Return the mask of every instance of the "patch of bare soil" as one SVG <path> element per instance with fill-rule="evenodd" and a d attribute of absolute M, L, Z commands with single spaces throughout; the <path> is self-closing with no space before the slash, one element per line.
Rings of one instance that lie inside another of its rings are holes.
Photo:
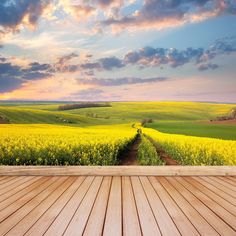
<path fill-rule="evenodd" d="M 152 143 L 156 149 L 157 152 L 160 157 L 166 164 L 167 165 L 179 165 L 177 161 L 171 158 L 171 156 L 166 153 L 162 148 L 154 143 L 152 139 L 149 138 L 149 139 Z"/>
<path fill-rule="evenodd" d="M 163 161 L 165 161 L 166 165 L 179 165 L 177 161 L 172 159 L 169 155 L 165 153 L 166 152 L 158 147 L 156 147 L 156 150 L 158 154 Z"/>
<path fill-rule="evenodd" d="M 225 124 L 232 125 L 236 125 L 236 119 L 230 119 L 232 120 L 227 120 L 217 121 L 219 120 L 215 121 L 210 121 L 206 123 L 210 124 Z"/>
<path fill-rule="evenodd" d="M 120 165 L 139 165 L 138 160 L 137 162 L 137 157 L 138 147 L 141 141 L 140 137 L 137 137 L 132 144 L 129 145 L 126 152 L 124 153 L 123 153 L 120 163 Z"/>

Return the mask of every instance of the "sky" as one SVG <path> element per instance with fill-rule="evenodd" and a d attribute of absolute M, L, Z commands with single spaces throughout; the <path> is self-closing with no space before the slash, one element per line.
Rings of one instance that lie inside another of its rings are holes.
<path fill-rule="evenodd" d="M 236 102 L 236 0 L 0 0 L 0 100 L 91 101 L 201 101 L 224 102 Z"/>

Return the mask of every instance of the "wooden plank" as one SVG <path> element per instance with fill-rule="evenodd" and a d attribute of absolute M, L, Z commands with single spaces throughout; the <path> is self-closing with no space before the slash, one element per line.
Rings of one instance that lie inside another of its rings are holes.
<path fill-rule="evenodd" d="M 77 193 L 78 193 L 80 187 L 85 179 L 86 178 L 82 176 L 80 177 L 76 177 L 76 179 L 72 185 L 60 196 L 52 206 L 47 209 L 46 210 L 44 214 L 37 220 L 37 222 L 32 225 L 27 221 L 28 226 L 31 227 L 27 230 L 28 231 L 23 233 L 26 235 L 43 235 L 50 226 L 55 220 L 69 202 L 73 196 Z M 64 216 L 65 217 L 70 217 L 70 215 L 66 215 L 66 210 Z M 21 224 L 18 225 L 21 226 Z M 82 193 L 82 188 L 81 191 Z"/>
<path fill-rule="evenodd" d="M 13 203 L 2 210 L 1 209 L 0 216 L 0 223 L 2 222 L 8 217 L 14 213 L 23 206 L 29 202 L 36 196 L 42 192 L 45 191 L 43 190 L 53 184 L 58 177 L 53 177 L 44 183 L 40 185 L 33 191 L 32 191 L 25 195 L 21 198 L 16 201 L 13 202 Z"/>
<path fill-rule="evenodd" d="M 187 188 L 200 200 L 216 214 L 230 226 L 235 230 L 236 230 L 236 218 L 230 211 L 226 210 L 224 204 L 222 204 L 221 199 L 220 197 L 213 193 L 207 188 L 199 183 L 195 180 L 190 177 L 178 177 L 178 181 L 179 179 L 183 185 Z"/>
<path fill-rule="evenodd" d="M 219 235 L 209 224 L 195 208 L 184 198 L 183 197 L 164 177 L 157 177 L 158 180 L 163 186 L 176 203 L 181 209 L 195 227 L 201 235 Z"/>
<path fill-rule="evenodd" d="M 226 188 L 230 190 L 234 193 L 235 196 L 236 192 L 236 187 L 228 183 L 227 182 L 216 177 L 208 177 L 219 184 L 219 186 L 223 186 L 225 190 L 225 188 Z"/>
<path fill-rule="evenodd" d="M 34 197 L 21 208 L 17 211 L 12 214 L 2 222 L 0 224 L 1 231 L 0 235 L 5 235 L 5 234 L 28 214 L 39 205 L 46 199 L 49 197 L 52 192 L 54 194 L 55 189 L 56 191 L 56 192 L 61 190 L 65 187 L 66 179 L 68 179 L 68 177 L 61 177 L 48 187 L 44 189 L 44 190 Z M 55 198 L 54 195 L 53 198 Z M 34 220 L 34 215 L 33 218 Z"/>
<path fill-rule="evenodd" d="M 90 215 L 85 229 L 83 235 L 86 236 L 97 236 L 102 235 L 104 222 L 105 220 L 106 212 L 108 201 L 112 177 L 104 177 L 102 184 L 92 210 Z"/>
<path fill-rule="evenodd" d="M 71 221 L 74 215 L 82 202 L 84 198 L 86 193 L 87 193 L 91 186 L 94 182 L 95 177 L 87 177 L 85 180 L 70 200 L 60 213 L 53 223 L 50 226 L 44 234 L 45 235 L 51 235 L 53 236 L 58 235 L 62 235 L 65 231 L 68 225 Z M 31 229 L 28 233 L 28 235 L 41 235 L 41 233 L 39 233 L 39 228 L 39 224 L 38 227 L 35 227 Z"/>
<path fill-rule="evenodd" d="M 217 187 L 217 183 L 215 186 L 215 181 L 211 180 L 207 178 L 193 177 L 193 178 L 206 187 L 216 194 L 228 201 L 233 205 L 236 206 L 236 200 L 234 196 L 235 195 L 227 194 L 227 190 L 225 191 L 224 191 L 221 189 Z"/>
<path fill-rule="evenodd" d="M 18 193 L 22 191 L 24 191 L 24 189 L 35 182 L 41 178 L 42 177 L 36 176 L 38 177 L 28 176 L 27 178 L 28 180 L 26 182 L 19 184 L 21 185 L 15 186 L 15 188 L 14 189 L 7 191 L 6 192 L 1 194 L 0 197 L 0 202 L 1 202 Z M 30 179 L 28 179 L 29 177 Z"/>
<path fill-rule="evenodd" d="M 131 182 L 129 177 L 122 177 L 122 193 L 123 213 L 123 234 L 124 236 L 129 235 L 127 236 L 133 235 L 137 236 L 142 235 L 140 227 L 139 220 L 136 207 L 135 201 L 132 188 Z"/>
<path fill-rule="evenodd" d="M 8 176 L 0 176 L 0 185 L 1 183 L 1 182 L 10 177 Z"/>
<path fill-rule="evenodd" d="M 24 191 L 21 191 L 4 200 L 0 203 L 0 212 L 5 208 L 10 205 L 17 201 L 19 199 L 21 199 L 26 195 L 32 191 L 33 191 L 39 186 L 47 182 L 50 178 L 51 177 L 43 177 L 41 178 L 29 186 L 24 189 Z"/>
<path fill-rule="evenodd" d="M 35 177 L 31 176 L 19 176 L 18 178 L 17 176 L 17 181 L 16 181 L 13 183 L 0 190 L 0 197 L 3 193 L 4 194 L 11 190 L 17 188 L 15 187 L 19 186 L 24 183 L 33 178 Z"/>
<path fill-rule="evenodd" d="M 223 180 L 236 187 L 236 182 L 235 181 L 225 177 L 226 176 L 222 177 L 217 177 L 222 180 Z"/>
<path fill-rule="evenodd" d="M 159 197 L 156 193 L 147 177 L 141 176 L 143 177 L 139 177 L 151 207 L 154 214 L 157 222 L 159 226 L 161 233 L 164 236 L 173 235 L 177 236 L 180 235 L 180 234 L 172 219 L 168 213 L 166 209 L 161 201 Z"/>
<path fill-rule="evenodd" d="M 232 181 L 236 183 L 236 176 L 226 176 L 226 178 L 231 180 Z"/>
<path fill-rule="evenodd" d="M 206 187 L 201 184 L 197 181 L 191 177 L 187 178 L 186 179 L 186 180 L 191 181 L 193 181 L 195 187 L 198 188 L 202 188 L 202 191 L 204 188 L 204 193 L 208 196 L 215 202 L 216 202 L 227 210 L 232 214 L 235 216 L 236 216 L 236 208 L 234 203 L 234 205 L 227 201 L 223 198 L 218 195 L 218 192 L 217 194 L 213 192 L 209 189 L 211 187 Z"/>
<path fill-rule="evenodd" d="M 236 192 L 234 191 L 228 187 L 217 181 L 214 180 L 216 179 L 212 179 L 208 177 L 202 177 L 204 176 L 200 177 L 205 181 L 209 183 L 214 186 L 218 189 L 218 192 L 222 192 L 221 191 L 227 194 L 232 196 L 233 197 L 235 196 Z"/>
<path fill-rule="evenodd" d="M 194 195 L 193 195 L 189 189 L 184 187 L 181 183 L 181 181 L 178 181 L 176 178 L 172 177 L 166 177 L 169 182 L 176 188 L 191 205 L 201 214 L 216 231 L 221 235 L 234 235 L 235 233 L 235 231 L 230 227 L 220 218 L 214 213 L 202 202 Z"/>
<path fill-rule="evenodd" d="M 3 176 L 3 179 L 0 183 L 0 187 L 2 187 L 2 185 L 6 183 L 15 179 L 16 179 L 16 176 L 7 176 L 7 179 L 6 176 Z M 4 177 L 5 177 L 5 178 L 4 179 Z"/>
<path fill-rule="evenodd" d="M 104 236 L 122 236 L 122 204 L 121 199 L 122 195 L 121 190 L 121 177 L 116 176 L 112 178 L 112 183 L 109 198 L 108 203 L 106 216 L 103 233 Z"/>
<path fill-rule="evenodd" d="M 52 206 L 57 207 L 58 207 L 56 210 L 60 211 L 63 206 L 65 205 L 68 200 L 67 197 L 71 197 L 70 193 L 73 194 L 73 189 L 76 190 L 78 186 L 77 185 L 78 181 L 76 181 L 77 177 L 70 177 L 62 184 L 55 190 L 51 192 L 50 196 L 48 197 L 38 205 L 25 217 L 15 226 L 9 231 L 7 235 L 25 235 L 28 230 L 36 223 L 39 228 L 42 226 L 44 227 L 52 222 L 50 217 L 47 218 L 48 221 L 43 221 L 41 220 L 49 212 L 52 212 Z M 43 234 L 41 231 L 39 235 Z M 66 201 L 62 201 L 63 198 Z"/>
<path fill-rule="evenodd" d="M 67 228 L 64 233 L 64 235 L 73 236 L 82 235 L 84 230 L 89 216 L 97 196 L 99 190 L 103 180 L 103 177 L 95 177 L 94 181 L 91 186 L 84 198 L 82 202 L 77 210 L 73 216 Z"/>
<path fill-rule="evenodd" d="M 139 217 L 141 229 L 144 236 L 147 235 L 161 235 L 158 225 L 154 216 L 151 208 L 147 199 L 144 191 L 140 181 L 138 177 L 131 177 L 131 182 L 133 187 L 134 197 L 136 202 L 137 210 Z"/>
<path fill-rule="evenodd" d="M 69 235 L 141 235 L 200 235 L 217 235 L 236 235 L 236 199 L 230 186 L 234 187 L 235 177 L 212 177 L 206 176 L 196 177 L 149 177 L 142 176 L 106 177 L 71 177 L 63 176 L 46 177 L 20 176 L 10 180 L 11 184 L 5 185 L 4 191 L 0 192 L 0 235 L 7 233 L 11 235 L 61 235 L 65 233 Z M 9 177 L 3 177 L 6 182 Z M 210 228 L 216 230 L 211 232 Z M 98 181 L 99 178 L 104 180 Z"/>
<path fill-rule="evenodd" d="M 15 178 L 13 177 L 7 180 L 3 183 L 0 185 L 0 191 L 5 189 L 6 187 L 11 186 L 14 182 L 18 181 L 18 177 L 19 179 L 18 175 L 17 178 L 15 175 Z"/>
<path fill-rule="evenodd" d="M 189 220 L 186 216 L 174 201 L 170 196 L 165 189 L 159 182 L 155 177 L 149 177 L 149 179 L 152 185 L 156 192 L 156 193 L 159 197 L 170 215 L 178 229 L 181 234 L 181 235 L 186 236 L 195 235 L 199 235 L 198 231 L 196 229 Z"/>
<path fill-rule="evenodd" d="M 173 176 L 177 175 L 194 176 L 204 175 L 205 176 L 215 175 L 222 176 L 228 175 L 232 176 L 236 176 L 236 166 L 0 166 L 0 175 L 40 175 L 44 176 L 61 175 L 69 175 L 100 176 Z"/>

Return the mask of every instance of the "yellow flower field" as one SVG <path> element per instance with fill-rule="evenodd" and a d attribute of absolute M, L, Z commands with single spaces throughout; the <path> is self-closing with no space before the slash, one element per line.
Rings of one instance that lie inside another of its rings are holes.
<path fill-rule="evenodd" d="M 70 127 L 50 125 L 2 125 L 0 128 L 0 164 L 17 165 L 98 165 L 112 165 L 117 163 L 117 159 L 120 153 L 134 138 L 136 134 L 136 129 L 129 128 L 125 128 L 117 126 L 112 129 L 107 129 L 102 127 L 94 128 L 86 128 Z"/>
<path fill-rule="evenodd" d="M 162 133 L 152 129 L 144 128 L 142 132 L 149 137 L 160 146 L 174 159 L 185 165 L 236 165 L 236 141 L 232 141 L 216 139 L 212 138 L 205 138 L 189 136 L 181 135 L 168 134 Z"/>

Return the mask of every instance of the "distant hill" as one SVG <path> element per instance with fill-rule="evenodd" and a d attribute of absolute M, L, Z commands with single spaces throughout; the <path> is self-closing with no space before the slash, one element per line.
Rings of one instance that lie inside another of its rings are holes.
<path fill-rule="evenodd" d="M 41 103 L 43 102 L 35 103 L 22 103 L 0 103 L 0 113 L 10 120 L 11 123 L 63 123 L 61 119 L 64 119 L 76 124 L 83 123 L 90 124 L 106 124 L 136 122 L 145 119 L 152 119 L 155 121 L 182 121 L 184 120 L 193 121 L 200 120 L 198 121 L 214 119 L 219 116 L 227 115 L 236 105 L 236 104 L 225 104 L 190 102 L 112 102 L 110 107 L 95 107 L 58 111 L 58 106 L 62 106 L 69 103 Z"/>
<path fill-rule="evenodd" d="M 7 119 L 10 123 L 21 124 L 53 124 L 58 124 L 83 125 L 93 124 L 95 123 L 93 119 L 85 117 L 78 115 L 69 114 L 51 111 L 47 111 L 38 109 L 23 108 L 18 106 L 5 107 L 7 106 L 3 107 L 0 106 L 0 116 L 3 116 L 7 118 Z"/>
<path fill-rule="evenodd" d="M 97 107 L 83 108 L 68 110 L 58 111 L 58 106 L 64 105 L 69 103 L 36 102 L 32 103 L 16 103 L 0 103 L 0 116 L 5 118 L 3 124 L 7 121 L 14 124 L 54 124 L 85 127 L 86 126 L 102 125 L 131 124 L 145 120 L 151 120 L 152 122 L 145 125 L 166 133 L 181 134 L 228 139 L 236 139 L 236 124 L 226 124 L 222 123 L 218 124 L 214 124 L 209 120 L 213 120 L 217 117 L 225 116 L 229 115 L 236 106 L 236 104 L 222 104 L 214 103 L 192 102 L 111 102 L 111 106 L 107 107 Z"/>

